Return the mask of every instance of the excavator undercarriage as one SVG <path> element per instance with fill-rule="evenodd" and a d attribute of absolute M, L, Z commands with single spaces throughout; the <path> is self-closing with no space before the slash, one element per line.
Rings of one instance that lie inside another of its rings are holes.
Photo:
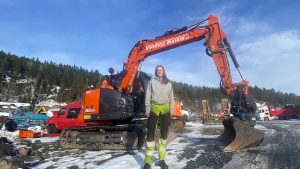
<path fill-rule="evenodd" d="M 65 148 L 71 148 L 91 150 L 128 150 L 140 148 L 143 144 L 143 140 L 144 134 L 142 126 L 131 124 L 133 125 L 99 126 L 93 126 L 81 127 L 66 129 L 61 133 L 61 145 Z"/>

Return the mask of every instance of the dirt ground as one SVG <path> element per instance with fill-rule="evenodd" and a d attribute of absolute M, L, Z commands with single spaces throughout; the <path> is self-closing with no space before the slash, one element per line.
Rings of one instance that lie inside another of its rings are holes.
<path fill-rule="evenodd" d="M 184 168 L 190 169 L 195 168 L 212 168 L 216 169 L 221 168 L 227 169 L 232 168 L 243 168 L 247 169 L 251 168 L 280 169 L 300 169 L 300 162 L 298 159 L 300 156 L 300 121 L 277 121 L 258 122 L 259 129 L 265 132 L 265 136 L 263 142 L 257 147 L 233 153 L 225 153 L 220 151 L 217 147 L 218 144 L 214 140 L 208 143 L 204 141 L 199 140 L 199 144 L 196 143 L 195 146 L 205 144 L 206 153 L 199 156 L 196 160 L 190 161 L 187 164 Z"/>
<path fill-rule="evenodd" d="M 226 153 L 222 151 L 220 144 L 216 139 L 217 135 L 211 135 L 211 133 L 202 132 L 209 128 L 217 128 L 222 129 L 222 125 L 215 125 L 191 124 L 177 134 L 177 138 L 173 142 L 169 144 L 167 150 L 168 154 L 166 160 L 169 165 L 170 169 L 182 168 L 187 169 L 207 168 L 216 169 L 222 168 L 226 169 L 233 168 L 241 168 L 250 169 L 248 168 L 296 169 L 300 168 L 300 160 L 297 159 L 300 157 L 300 121 L 293 120 L 287 121 L 277 121 L 258 122 L 256 127 L 265 133 L 264 141 L 257 147 L 233 153 Z M 14 147 L 19 149 L 23 147 L 23 155 L 17 153 L 17 155 L 12 152 L 11 156 L 7 156 L 1 157 L 0 165 L 6 165 L 13 161 L 16 163 L 12 168 L 68 168 L 110 168 L 115 169 L 124 168 L 142 168 L 144 155 L 144 150 L 127 152 L 125 151 L 96 151 L 74 150 L 66 150 L 60 147 L 57 138 L 52 141 L 38 140 L 20 141 L 17 143 L 13 143 Z M 24 150 L 24 147 L 29 149 L 29 151 Z M 152 168 L 160 168 L 153 165 Z M 157 162 L 157 158 L 153 161 Z"/>

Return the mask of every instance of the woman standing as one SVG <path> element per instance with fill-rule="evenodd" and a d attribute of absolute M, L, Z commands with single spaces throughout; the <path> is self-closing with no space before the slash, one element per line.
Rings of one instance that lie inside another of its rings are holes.
<path fill-rule="evenodd" d="M 168 165 L 165 163 L 166 149 L 167 135 L 169 127 L 170 121 L 170 117 L 174 110 L 174 98 L 172 85 L 168 79 L 165 72 L 163 65 L 158 65 L 155 69 L 155 78 L 150 80 L 147 88 L 145 101 L 146 111 L 146 115 L 148 118 L 148 122 L 147 126 L 148 130 L 147 135 L 145 157 L 145 162 L 144 169 L 150 169 L 153 162 L 153 156 L 155 145 L 155 132 L 157 124 L 158 118 L 160 121 L 160 127 L 159 150 L 159 161 L 157 165 L 164 169 L 168 169 Z"/>

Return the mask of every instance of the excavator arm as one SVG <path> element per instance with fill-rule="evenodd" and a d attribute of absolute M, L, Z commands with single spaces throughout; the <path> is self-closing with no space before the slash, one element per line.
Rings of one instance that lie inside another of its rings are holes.
<path fill-rule="evenodd" d="M 240 87 L 244 88 L 243 92 L 247 95 L 248 83 L 249 82 L 245 80 L 240 71 L 239 66 L 228 41 L 225 34 L 220 27 L 217 17 L 213 16 L 209 16 L 206 20 L 196 23 L 190 26 L 186 26 L 182 28 L 175 30 L 171 30 L 167 32 L 162 36 L 149 40 L 142 40 L 137 43 L 129 53 L 128 60 L 124 63 L 123 70 L 124 73 L 121 85 L 119 88 L 120 92 L 130 94 L 132 91 L 132 87 L 138 71 L 140 63 L 150 56 L 161 52 L 182 46 L 187 44 L 205 39 L 206 49 L 206 53 L 213 58 L 219 74 L 221 78 L 221 82 L 227 94 L 232 95 L 235 88 Z M 227 52 L 229 53 L 232 59 L 235 66 L 240 74 L 241 78 L 241 82 L 235 83 L 232 82 L 227 56 Z M 201 25 L 206 22 L 207 22 L 207 25 Z"/>

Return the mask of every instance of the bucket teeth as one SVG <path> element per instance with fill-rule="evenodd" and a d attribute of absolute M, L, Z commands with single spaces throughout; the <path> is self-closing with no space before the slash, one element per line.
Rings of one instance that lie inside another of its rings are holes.
<path fill-rule="evenodd" d="M 224 149 L 225 152 L 230 152 L 237 151 L 243 149 L 254 147 L 258 146 L 261 142 L 262 141 L 264 136 L 263 132 L 260 131 L 251 126 L 237 118 L 234 117 L 223 121 L 224 129 L 224 131 L 221 136 L 218 137 L 218 140 L 224 143 L 226 146 Z"/>

